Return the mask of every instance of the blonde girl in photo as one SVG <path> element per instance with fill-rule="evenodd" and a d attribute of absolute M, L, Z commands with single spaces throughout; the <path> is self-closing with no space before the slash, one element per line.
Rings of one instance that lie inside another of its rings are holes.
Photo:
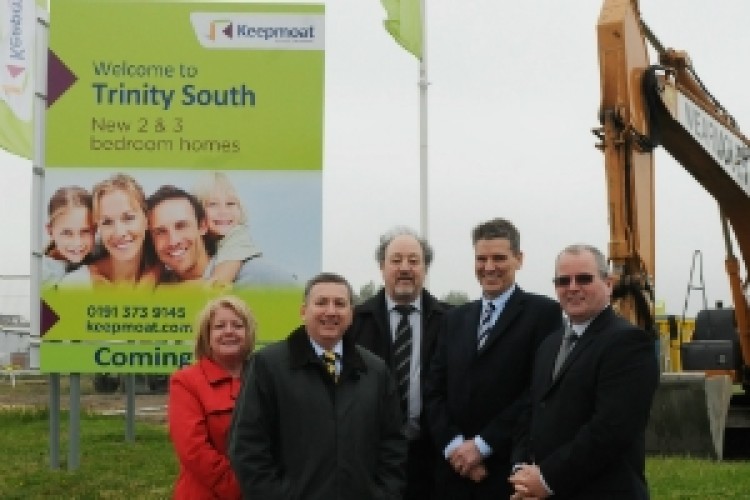
<path fill-rule="evenodd" d="M 206 241 L 209 254 L 215 258 L 216 265 L 208 281 L 213 285 L 222 287 L 231 286 L 244 262 L 255 257 L 260 257 L 261 253 L 252 242 L 247 224 L 247 217 L 235 188 L 225 173 L 217 171 L 208 173 L 194 190 L 194 194 L 204 208 L 206 215 L 207 230 Z"/>
<path fill-rule="evenodd" d="M 57 189 L 50 199 L 48 205 L 48 221 L 45 227 L 50 242 L 44 252 L 42 269 L 44 285 L 55 285 L 69 272 L 86 263 L 89 258 L 94 247 L 94 240 L 95 228 L 92 216 L 92 195 L 86 190 L 78 186 L 67 186 Z"/>

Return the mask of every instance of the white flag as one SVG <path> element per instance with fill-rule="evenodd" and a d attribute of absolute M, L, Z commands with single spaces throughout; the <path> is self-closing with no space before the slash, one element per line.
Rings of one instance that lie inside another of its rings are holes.
<path fill-rule="evenodd" d="M 33 107 L 35 87 L 35 37 L 37 8 L 47 9 L 47 0 L 3 0 L 0 6 L 0 147 L 27 159 L 31 158 L 33 150 Z"/>

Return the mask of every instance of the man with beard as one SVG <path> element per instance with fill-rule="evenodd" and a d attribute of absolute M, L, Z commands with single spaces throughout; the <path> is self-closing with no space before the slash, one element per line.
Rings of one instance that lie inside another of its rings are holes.
<path fill-rule="evenodd" d="M 433 251 L 427 241 L 408 228 L 398 227 L 381 236 L 376 255 L 385 286 L 372 298 L 356 307 L 353 324 L 350 334 L 356 342 L 384 359 L 390 368 L 397 382 L 401 399 L 405 433 L 409 441 L 408 457 L 406 465 L 407 485 L 404 500 L 430 500 L 432 496 L 434 472 L 435 451 L 428 433 L 423 411 L 423 385 L 435 347 L 439 327 L 448 306 L 439 301 L 423 288 L 425 276 L 433 257 Z"/>
<path fill-rule="evenodd" d="M 157 258 L 164 267 L 159 280 L 162 283 L 208 280 L 211 276 L 216 263 L 204 240 L 207 230 L 206 214 L 202 205 L 192 194 L 174 186 L 166 185 L 161 187 L 147 199 L 147 212 L 150 232 Z M 295 285 L 296 281 L 293 276 L 264 261 L 260 255 L 244 261 L 234 280 L 235 286 L 266 285 Z"/>
<path fill-rule="evenodd" d="M 559 305 L 550 298 L 525 292 L 516 284 L 515 275 L 523 263 L 519 232 L 511 222 L 503 219 L 494 219 L 477 226 L 472 233 L 475 257 L 475 273 L 482 290 L 482 298 L 451 310 L 446 316 L 428 378 L 425 398 L 427 418 L 435 444 L 445 460 L 439 460 L 436 469 L 438 498 L 449 500 L 476 500 L 508 498 L 512 491 L 507 479 L 511 470 L 510 458 L 513 438 L 521 416 L 528 404 L 528 392 L 534 352 L 543 339 L 562 324 L 562 313 Z"/>

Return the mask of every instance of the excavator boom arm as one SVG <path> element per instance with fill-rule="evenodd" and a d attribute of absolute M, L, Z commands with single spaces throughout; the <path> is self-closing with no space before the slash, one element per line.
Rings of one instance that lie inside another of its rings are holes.
<path fill-rule="evenodd" d="M 654 324 L 653 310 L 655 261 L 654 148 L 661 145 L 718 203 L 726 250 L 726 266 L 734 309 L 703 309 L 696 317 L 693 339 L 679 345 L 682 368 L 696 370 L 689 373 L 663 373 L 647 430 L 647 450 L 663 453 L 686 453 L 722 459 L 724 430 L 734 421 L 731 411 L 737 398 L 732 393 L 732 382 L 741 384 L 746 394 L 742 396 L 750 402 L 750 326 L 746 282 L 741 277 L 743 264 L 746 274 L 750 255 L 750 173 L 748 169 L 750 142 L 740 131 L 734 119 L 708 91 L 697 76 L 687 53 L 664 48 L 641 18 L 637 0 L 604 0 L 597 27 L 598 52 L 600 67 L 601 101 L 599 113 L 601 126 L 595 130 L 604 159 L 610 233 L 609 258 L 614 277 L 613 304 L 621 314 L 648 331 Z M 660 55 L 657 65 L 649 61 L 647 39 Z M 734 251 L 732 234 L 739 248 L 739 260 Z"/>
<path fill-rule="evenodd" d="M 600 115 L 602 127 L 596 131 L 603 141 L 598 146 L 604 153 L 610 227 L 609 257 L 620 288 L 626 292 L 620 300 L 620 312 L 647 329 L 652 324 L 649 316 L 638 308 L 652 298 L 655 272 L 654 189 L 654 169 L 652 149 L 660 145 L 713 196 L 736 238 L 742 263 L 747 271 L 750 252 L 750 171 L 748 164 L 750 141 L 739 130 L 734 119 L 705 88 L 693 70 L 691 61 L 685 52 L 663 48 L 641 19 L 637 0 L 604 0 L 597 27 L 600 68 L 601 96 Z M 750 381 L 750 327 L 745 283 L 740 276 L 740 264 L 731 247 L 731 238 L 727 238 L 727 268 L 742 356 L 744 371 L 740 378 L 744 384 Z M 647 48 L 648 38 L 660 53 L 660 64 L 650 64 Z"/>

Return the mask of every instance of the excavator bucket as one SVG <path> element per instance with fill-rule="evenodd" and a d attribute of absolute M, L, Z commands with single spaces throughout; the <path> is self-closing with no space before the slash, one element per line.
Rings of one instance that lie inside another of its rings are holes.
<path fill-rule="evenodd" d="M 646 432 L 646 450 L 648 454 L 671 455 L 685 455 L 721 460 L 723 456 L 724 431 L 733 389 L 731 379 L 727 375 L 707 376 L 703 373 L 681 372 L 683 373 L 662 373 L 659 387 L 656 392 Z"/>

